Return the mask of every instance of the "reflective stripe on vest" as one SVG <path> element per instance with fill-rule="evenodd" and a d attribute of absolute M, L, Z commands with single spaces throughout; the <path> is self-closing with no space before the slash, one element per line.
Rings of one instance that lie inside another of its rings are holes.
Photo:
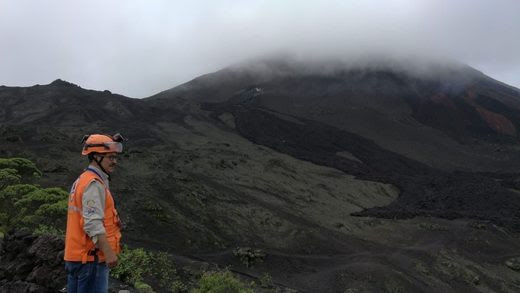
<path fill-rule="evenodd" d="M 116 209 L 112 195 L 98 174 L 87 170 L 81 174 L 74 183 L 69 196 L 67 222 L 65 242 L 65 250 L 64 259 L 67 261 L 80 261 L 84 263 L 88 261 L 94 261 L 94 255 L 89 255 L 89 251 L 93 251 L 96 247 L 84 230 L 84 220 L 82 214 L 82 199 L 83 193 L 90 183 L 95 180 L 101 183 L 105 188 L 105 203 L 104 218 L 103 222 L 107 239 L 113 251 L 117 254 L 120 252 L 120 238 L 121 238 L 119 217 Z M 101 263 L 105 258 L 102 251 L 98 251 L 98 258 Z"/>

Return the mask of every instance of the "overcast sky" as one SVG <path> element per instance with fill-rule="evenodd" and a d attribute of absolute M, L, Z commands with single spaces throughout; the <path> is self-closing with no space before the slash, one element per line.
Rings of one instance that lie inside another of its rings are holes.
<path fill-rule="evenodd" d="M 50 83 L 58 77 L 87 88 L 110 91 L 137 98 L 146 97 L 190 80 L 195 77 L 247 59 L 277 52 L 314 56 L 324 55 L 350 59 L 363 54 L 388 54 L 392 56 L 427 56 L 451 58 L 475 67 L 491 77 L 520 88 L 520 0 L 384 0 L 332 1 L 278 0 L 218 1 L 90 0 L 81 1 L 61 0 L 0 0 L 0 85 L 23 86 Z"/>

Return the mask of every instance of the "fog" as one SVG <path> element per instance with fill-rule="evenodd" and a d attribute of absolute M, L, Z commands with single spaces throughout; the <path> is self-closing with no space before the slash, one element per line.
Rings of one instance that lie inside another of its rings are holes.
<path fill-rule="evenodd" d="M 49 83 L 58 77 L 87 88 L 107 90 L 137 98 L 146 97 L 180 84 L 200 75 L 251 59 L 273 55 L 293 57 L 307 61 L 334 60 L 351 63 L 373 63 L 378 60 L 403 60 L 407 64 L 415 64 L 418 60 L 430 62 L 457 62 L 467 64 L 500 81 L 520 88 L 520 1 L 512 0 L 482 1 L 474 0 L 370 1 L 151 1 L 52 1 L 0 0 L 0 85 L 23 86 Z"/>

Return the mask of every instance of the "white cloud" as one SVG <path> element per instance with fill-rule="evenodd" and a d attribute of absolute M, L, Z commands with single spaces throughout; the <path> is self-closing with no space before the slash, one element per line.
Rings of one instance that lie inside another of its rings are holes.
<path fill-rule="evenodd" d="M 87 88 L 106 89 L 133 97 L 145 97 L 200 75 L 249 58 L 275 51 L 288 51 L 311 56 L 333 56 L 345 58 L 369 54 L 387 54 L 395 56 L 444 56 L 467 63 L 497 79 L 520 87 L 520 17 L 516 17 L 520 9 L 520 1 L 510 0 L 485 1 L 473 0 L 390 1 L 386 0 L 340 1 L 277 1 L 271 0 L 255 1 L 77 1 L 0 0 L 0 84 L 13 85 L 27 85 L 47 83 L 57 78 L 63 78 Z"/>

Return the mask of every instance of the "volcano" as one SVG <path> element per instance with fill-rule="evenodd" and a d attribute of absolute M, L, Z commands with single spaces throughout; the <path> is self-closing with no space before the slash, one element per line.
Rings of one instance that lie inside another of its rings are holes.
<path fill-rule="evenodd" d="M 268 59 L 245 64 L 241 64 L 199 77 L 187 83 L 158 94 L 149 99 L 165 99 L 179 97 L 198 102 L 242 102 L 279 113 L 324 123 L 364 137 L 389 150 L 434 167 L 448 170 L 495 171 L 515 170 L 519 162 L 515 158 L 515 145 L 519 143 L 520 111 L 520 90 L 499 82 L 468 66 L 454 63 L 437 64 L 424 62 L 410 69 L 401 64 L 344 65 L 340 62 L 322 64 Z"/>
<path fill-rule="evenodd" d="M 23 156 L 34 160 L 44 171 L 41 185 L 69 187 L 86 163 L 79 155 L 82 134 L 95 132 L 122 133 L 129 138 L 123 159 L 111 185 L 127 228 L 123 239 L 131 245 L 170 251 L 180 260 L 195 259 L 232 267 L 236 272 L 256 277 L 269 272 L 275 283 L 304 292 L 413 291 L 459 292 L 464 291 L 517 291 L 516 273 L 503 264 L 519 250 L 520 208 L 520 181 L 516 167 L 519 163 L 520 90 L 497 81 L 466 65 L 443 63 L 412 66 L 395 64 L 352 65 L 341 62 L 315 62 L 273 59 L 262 59 L 239 64 L 208 74 L 143 100 L 133 99 L 105 91 L 88 90 L 61 80 L 49 84 L 24 88 L 0 87 L 0 155 L 5 156 Z M 232 254 L 236 247 L 251 247 L 265 251 L 266 259 L 252 267 L 243 264 Z"/>

